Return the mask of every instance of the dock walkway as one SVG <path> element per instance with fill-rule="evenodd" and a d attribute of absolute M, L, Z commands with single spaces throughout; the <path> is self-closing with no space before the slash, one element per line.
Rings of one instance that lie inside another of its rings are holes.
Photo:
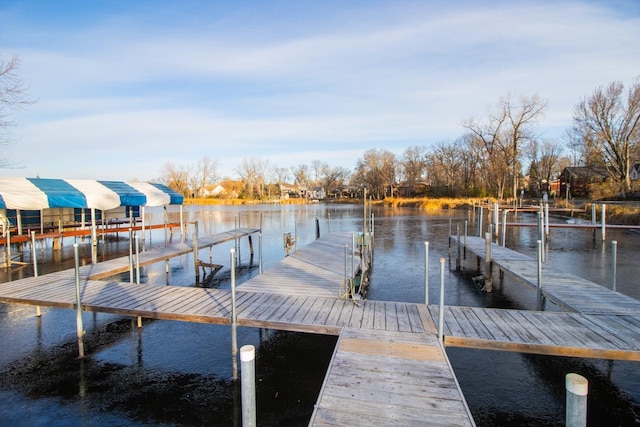
<path fill-rule="evenodd" d="M 338 291 L 344 279 L 344 269 L 350 270 L 349 258 L 345 259 L 344 245 L 351 242 L 351 234 L 335 233 L 319 239 L 289 256 L 275 267 L 237 287 L 236 296 L 237 325 L 242 326 L 337 335 L 338 342 L 311 421 L 312 425 L 352 424 L 385 425 L 393 424 L 412 425 L 436 424 L 457 425 L 474 425 L 463 395 L 435 330 L 439 307 L 413 303 L 339 299 Z M 445 345 L 557 355 L 632 360 L 640 360 L 640 318 L 638 313 L 628 307 L 625 312 L 582 312 L 578 313 L 544 312 L 457 307 L 445 307 Z M 232 308 L 231 291 L 201 288 L 128 283 L 115 280 L 95 280 L 88 270 L 81 273 L 81 296 L 83 310 L 149 318 L 230 325 Z M 64 271 L 0 284 L 0 302 L 75 309 L 75 275 L 73 271 Z M 524 255 L 503 248 L 493 252 L 495 262 L 529 262 Z M 155 259 L 160 260 L 167 255 L 157 252 Z"/>
<path fill-rule="evenodd" d="M 94 280 L 102 279 L 129 271 L 131 267 L 129 257 L 121 257 L 114 259 L 81 267 L 80 272 L 81 277 Z M 138 255 L 138 262 L 140 266 L 145 266 L 168 260 L 177 257 L 193 252 L 193 242 L 189 242 L 192 244 L 184 243 L 174 243 L 164 246 L 141 252 Z M 261 230 L 252 228 L 242 228 L 236 230 L 228 231 L 197 239 L 197 243 L 198 249 L 204 249 L 219 244 L 244 237 L 249 237 L 253 234 L 257 233 Z"/>
<path fill-rule="evenodd" d="M 566 310 L 587 314 L 618 315 L 640 315 L 640 301 L 580 277 L 551 268 L 543 263 L 542 268 L 542 276 L 541 291 L 544 298 L 551 301 Z M 503 272 L 511 275 L 532 288 L 537 289 L 538 277 L 537 260 L 528 256 L 492 243 L 491 248 L 491 259 L 493 264 Z M 466 236 L 466 250 L 483 259 L 486 257 L 485 240 L 479 237 Z M 452 242 L 456 242 L 458 237 L 452 236 Z"/>
<path fill-rule="evenodd" d="M 443 424 L 473 426 L 474 422 L 442 346 L 436 338 L 434 325 L 426 306 L 419 304 L 363 300 L 356 303 L 352 300 L 336 298 L 344 276 L 344 245 L 351 242 L 351 234 L 335 234 L 319 240 L 287 257 L 280 266 L 273 269 L 274 278 L 267 280 L 270 270 L 238 287 L 236 294 L 237 325 L 243 326 L 326 334 L 341 335 L 327 378 L 315 409 L 312 425 L 325 425 L 330 422 L 328 415 L 348 423 L 359 420 L 356 424 L 387 425 L 391 422 L 400 422 L 404 425 L 423 425 L 426 418 Z M 218 324 L 231 324 L 231 292 L 213 289 L 128 283 L 111 280 L 88 279 L 87 272 L 81 274 L 82 310 L 148 318 Z M 75 272 L 66 271 L 0 284 L 0 301 L 71 309 L 75 308 Z M 345 397 L 339 393 L 354 393 L 340 410 L 333 407 Z M 281 278 L 297 270 L 298 274 L 283 285 Z M 163 259 L 164 254 L 158 254 L 157 259 Z"/>

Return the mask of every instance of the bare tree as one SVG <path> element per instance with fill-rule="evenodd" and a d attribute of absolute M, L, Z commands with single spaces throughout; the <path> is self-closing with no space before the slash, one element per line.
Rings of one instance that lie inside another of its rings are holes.
<path fill-rule="evenodd" d="M 399 160 L 399 165 L 401 169 L 403 178 L 410 193 L 413 194 L 415 190 L 415 184 L 425 178 L 426 172 L 426 147 L 422 146 L 412 146 L 405 150 Z"/>
<path fill-rule="evenodd" d="M 186 197 L 193 196 L 189 188 L 189 176 L 188 169 L 182 165 L 176 165 L 171 162 L 164 163 L 162 174 L 162 178 L 163 183 L 172 189 Z"/>
<path fill-rule="evenodd" d="M 294 180 L 294 184 L 305 187 L 309 185 L 309 166 L 305 164 L 300 164 L 299 166 L 295 166 L 291 167 L 291 171 L 293 175 Z"/>
<path fill-rule="evenodd" d="M 218 179 L 217 172 L 217 162 L 205 155 L 197 164 L 192 174 L 190 174 L 189 181 L 192 193 L 197 197 L 203 197 L 207 186 L 213 184 Z"/>
<path fill-rule="evenodd" d="M 319 185 L 320 180 L 323 174 L 324 176 L 329 168 L 327 163 L 316 159 L 311 162 L 311 171 L 313 174 L 313 183 L 315 186 Z"/>
<path fill-rule="evenodd" d="M 469 130 L 469 138 L 471 143 L 483 151 L 485 162 L 483 172 L 486 175 L 485 180 L 489 189 L 499 198 L 503 198 L 505 187 L 507 183 L 509 167 L 508 158 L 504 150 L 504 138 L 505 116 L 490 116 L 487 123 L 479 123 L 474 118 L 467 121 L 462 125 Z"/>
<path fill-rule="evenodd" d="M 264 159 L 255 158 L 247 158 L 243 159 L 241 167 L 237 171 L 248 189 L 248 197 L 251 198 L 257 197 L 261 199 L 264 193 L 267 175 L 269 169 L 268 160 Z"/>
<path fill-rule="evenodd" d="M 20 64 L 20 60 L 16 55 L 7 60 L 0 57 L 0 145 L 7 145 L 10 141 L 8 134 L 8 128 L 15 123 L 9 119 L 11 111 L 16 111 L 24 109 L 28 105 L 32 104 L 36 101 L 27 98 L 28 87 L 18 76 L 17 71 Z M 8 167 L 8 159 L 4 157 L 0 159 L 0 167 Z"/>
<path fill-rule="evenodd" d="M 392 194 L 396 178 L 397 164 L 396 157 L 392 152 L 382 149 L 379 150 L 371 149 L 364 153 L 363 158 L 358 160 L 355 176 L 359 184 L 365 185 L 368 189 L 369 193 L 378 199 L 382 198 L 386 195 L 386 188 L 390 189 Z"/>
<path fill-rule="evenodd" d="M 584 99 L 575 107 L 574 112 L 572 132 L 578 142 L 584 147 L 592 148 L 599 156 L 610 175 L 620 183 L 621 189 L 627 196 L 631 191 L 630 169 L 632 160 L 631 156 L 633 151 L 637 147 L 640 137 L 640 77 L 637 77 L 629 89 L 625 103 L 623 94 L 624 88 L 623 83 L 618 81 L 609 83 L 606 87 L 598 87 L 590 97 Z"/>
<path fill-rule="evenodd" d="M 290 175 L 289 174 L 289 170 L 286 168 L 275 167 L 274 170 L 274 175 L 280 192 L 282 192 L 282 185 L 287 182 Z"/>
<path fill-rule="evenodd" d="M 335 190 L 335 189 L 349 180 L 351 173 L 350 169 L 343 167 L 338 166 L 334 167 L 327 167 L 321 180 L 323 186 L 327 194 L 329 194 Z"/>
<path fill-rule="evenodd" d="M 533 127 L 542 116 L 547 105 L 547 101 L 543 100 L 536 95 L 531 97 L 521 96 L 518 102 L 513 101 L 509 95 L 502 100 L 504 114 L 507 116 L 510 127 L 508 134 L 508 148 L 511 166 L 512 186 L 512 197 L 516 197 L 518 185 L 518 179 L 521 173 L 521 161 L 520 154 L 524 145 L 535 140 L 535 136 L 533 132 Z"/>
<path fill-rule="evenodd" d="M 484 147 L 489 162 L 490 172 L 495 180 L 498 198 L 503 198 L 508 181 L 511 181 L 511 195 L 515 196 L 518 184 L 518 179 L 521 174 L 521 157 L 524 146 L 535 138 L 534 127 L 542 116 L 547 103 L 536 95 L 531 97 L 521 96 L 516 102 L 508 95 L 500 99 L 496 111 L 489 114 L 489 118 L 485 123 L 477 122 L 473 119 L 467 120 L 463 125 L 473 136 L 479 145 Z"/>

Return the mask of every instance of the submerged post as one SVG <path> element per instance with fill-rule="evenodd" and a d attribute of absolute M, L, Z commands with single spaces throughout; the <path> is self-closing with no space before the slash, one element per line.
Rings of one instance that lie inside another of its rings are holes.
<path fill-rule="evenodd" d="M 428 279 L 429 273 L 429 264 L 428 260 L 429 252 L 429 243 L 430 242 L 426 241 L 424 242 L 425 248 L 425 281 L 424 279 L 425 287 L 425 305 L 429 305 L 429 277 Z"/>
<path fill-rule="evenodd" d="M 438 333 L 438 338 L 441 343 L 443 340 L 444 314 L 444 276 L 445 262 L 445 258 L 440 258 L 440 298 L 439 302 Z"/>
<path fill-rule="evenodd" d="M 246 345 L 240 348 L 241 372 L 241 395 L 242 417 L 242 427 L 256 427 L 256 402 L 255 379 L 255 347 L 252 345 Z"/>
<path fill-rule="evenodd" d="M 237 363 L 237 355 L 238 351 L 237 346 L 237 329 L 236 306 L 236 276 L 235 272 L 236 266 L 236 262 L 235 249 L 231 247 L 230 252 L 231 285 L 232 308 L 231 319 L 232 345 L 232 361 L 233 381 L 237 380 L 237 372 L 238 368 Z"/>
<path fill-rule="evenodd" d="M 570 373 L 565 376 L 566 398 L 566 427 L 583 427 L 587 425 L 587 406 L 588 384 L 587 379 L 580 375 L 574 373 Z"/>
<path fill-rule="evenodd" d="M 83 338 L 84 332 L 82 318 L 81 294 L 80 289 L 79 261 L 78 244 L 74 242 L 73 247 L 74 247 L 75 269 L 76 305 L 76 315 L 77 333 L 79 352 L 79 358 L 84 358 L 84 349 Z"/>

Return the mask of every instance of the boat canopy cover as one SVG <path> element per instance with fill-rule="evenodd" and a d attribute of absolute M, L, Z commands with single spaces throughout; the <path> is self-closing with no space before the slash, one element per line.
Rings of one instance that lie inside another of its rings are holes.
<path fill-rule="evenodd" d="M 124 206 L 163 206 L 183 203 L 183 196 L 164 185 L 155 183 L 83 180 L 4 177 L 0 177 L 0 209 L 35 210 L 40 210 L 48 208 L 92 208 L 100 210 L 109 210 Z"/>

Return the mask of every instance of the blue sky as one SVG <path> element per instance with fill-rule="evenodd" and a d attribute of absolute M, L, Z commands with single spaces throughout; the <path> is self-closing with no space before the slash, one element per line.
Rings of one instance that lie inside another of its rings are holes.
<path fill-rule="evenodd" d="M 573 107 L 597 87 L 616 80 L 629 86 L 640 73 L 640 1 L 332 1 L 4 1 L 0 2 L 0 55 L 5 59 L 15 54 L 23 58 L 19 73 L 39 102 L 12 116 L 17 125 L 10 129 L 14 143 L 2 149 L 16 167 L 0 173 L 13 176 L 129 180 L 154 180 L 161 176 L 163 164 L 194 165 L 206 155 L 217 161 L 219 175 L 234 177 L 244 158 L 267 158 L 271 166 L 290 167 L 320 159 L 331 165 L 353 168 L 366 150 L 383 148 L 400 155 L 407 147 L 454 140 L 464 133 L 461 123 L 472 116 L 483 120 L 502 95 L 538 95 L 549 102 L 539 129 L 543 139 L 560 139 L 571 121 Z"/>

